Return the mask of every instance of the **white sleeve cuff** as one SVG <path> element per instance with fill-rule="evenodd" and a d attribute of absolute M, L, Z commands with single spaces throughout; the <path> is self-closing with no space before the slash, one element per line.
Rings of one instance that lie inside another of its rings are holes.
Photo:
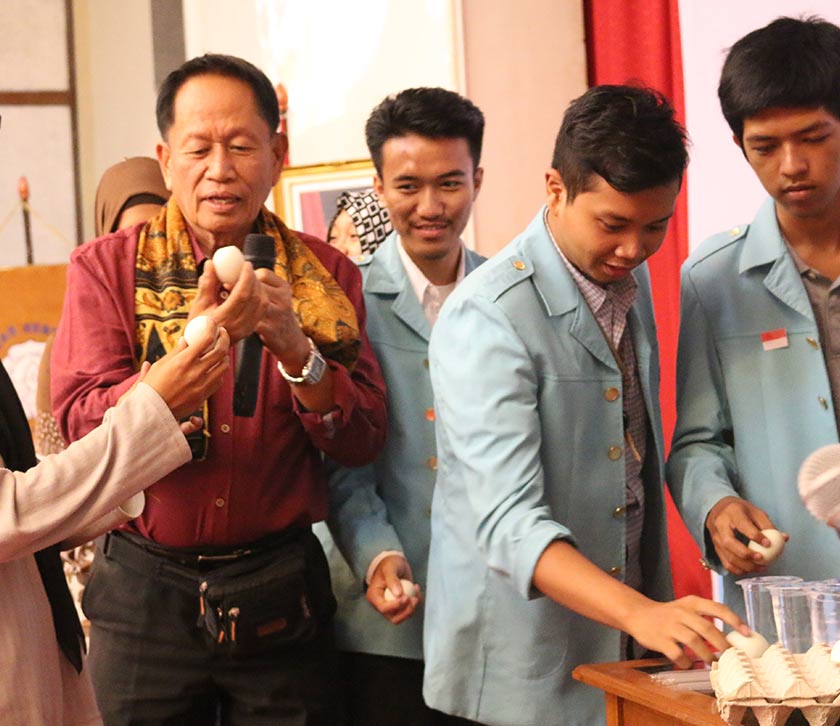
<path fill-rule="evenodd" d="M 365 579 L 365 584 L 369 585 L 374 572 L 380 563 L 387 557 L 396 555 L 404 559 L 408 568 L 408 577 L 413 583 L 413 573 L 411 573 L 411 568 L 403 552 L 399 551 L 391 550 L 379 553 L 371 562 L 366 572 Z"/>

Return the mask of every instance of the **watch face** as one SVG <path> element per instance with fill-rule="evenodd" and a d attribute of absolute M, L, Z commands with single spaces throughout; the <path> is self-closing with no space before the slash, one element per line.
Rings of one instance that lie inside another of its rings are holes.
<path fill-rule="evenodd" d="M 306 373 L 306 382 L 310 384 L 315 384 L 319 382 L 323 376 L 326 367 L 326 363 L 319 351 L 315 350 L 313 352 L 309 362 L 309 369 Z"/>

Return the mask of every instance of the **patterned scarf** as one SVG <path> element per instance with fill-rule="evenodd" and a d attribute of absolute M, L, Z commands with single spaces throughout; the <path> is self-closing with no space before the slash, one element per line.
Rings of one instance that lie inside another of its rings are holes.
<path fill-rule="evenodd" d="M 181 336 L 197 291 L 198 271 L 183 213 L 172 199 L 142 230 L 139 238 L 135 266 L 135 307 L 136 339 L 135 364 L 138 370 L 142 361 L 153 362 L 171 350 Z M 293 297 L 293 308 L 304 333 L 311 338 L 322 354 L 352 370 L 356 364 L 360 345 L 358 324 L 354 308 L 342 289 L 312 250 L 276 216 L 263 207 L 256 221 L 256 231 L 274 237 L 276 248 L 275 273 L 291 285 Z M 206 401 L 202 415 L 205 421 L 204 430 L 196 433 L 190 442 L 194 459 L 206 456 L 208 432 L 208 413 Z"/>

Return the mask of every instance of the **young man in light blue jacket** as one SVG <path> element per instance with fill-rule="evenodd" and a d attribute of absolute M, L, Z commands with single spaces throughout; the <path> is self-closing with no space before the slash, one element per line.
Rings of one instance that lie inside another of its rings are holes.
<path fill-rule="evenodd" d="M 745 573 L 792 574 L 810 580 L 836 577 L 840 571 L 840 547 L 834 530 L 813 521 L 800 500 L 796 484 L 799 467 L 812 450 L 837 442 L 840 407 L 840 78 L 840 28 L 817 18 L 781 18 L 735 42 L 725 61 L 719 86 L 720 103 L 736 143 L 769 195 L 751 224 L 740 225 L 707 239 L 691 254 L 682 269 L 681 319 L 678 361 L 678 420 L 666 476 L 678 507 L 711 566 L 724 574 L 725 602 L 743 613 L 743 593 L 736 583 Z M 762 556 L 747 548 L 748 538 L 767 545 L 762 529 L 782 529 L 790 538 L 780 558 L 768 567 Z"/>
<path fill-rule="evenodd" d="M 413 88 L 389 97 L 373 110 L 366 124 L 367 143 L 377 171 L 374 188 L 391 217 L 394 231 L 373 254 L 361 260 L 369 337 L 384 374 L 388 392 L 389 434 L 385 450 L 372 465 L 359 469 L 339 469 L 331 476 L 330 528 L 352 568 L 352 572 L 334 547 L 326 546 L 339 605 L 336 620 L 339 648 L 344 651 L 349 726 L 428 726 L 461 722 L 425 707 L 422 698 L 423 657 L 422 650 L 423 608 L 419 586 L 425 586 L 430 533 L 430 515 L 436 468 L 435 425 L 436 408 L 428 371 L 428 341 L 443 302 L 483 258 L 466 248 L 461 239 L 484 173 L 479 166 L 484 124 L 482 112 L 467 99 L 442 88 Z M 418 587 L 415 594 L 405 594 L 401 578 Z"/>
<path fill-rule="evenodd" d="M 725 606 L 692 596 L 672 602 L 666 531 L 656 334 L 646 261 L 662 244 L 687 161 L 684 133 L 666 100 L 651 91 L 623 85 L 592 88 L 567 109 L 546 178 L 547 201 L 524 232 L 472 275 L 451 295 L 434 331 L 429 352 L 437 415 L 438 475 L 434 494 L 424 642 L 426 662 L 424 695 L 430 707 L 482 724 L 505 726 L 595 726 L 605 720 L 603 693 L 572 680 L 571 671 L 582 663 L 621 660 L 653 649 L 685 667 L 687 646 L 707 662 L 727 641 L 705 616 L 720 617 L 733 628 L 745 627 Z"/>

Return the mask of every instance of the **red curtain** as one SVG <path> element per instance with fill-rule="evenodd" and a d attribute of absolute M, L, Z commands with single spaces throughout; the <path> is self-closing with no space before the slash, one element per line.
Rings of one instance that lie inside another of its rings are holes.
<path fill-rule="evenodd" d="M 671 100 L 681 121 L 685 124 L 685 112 L 678 0 L 585 0 L 586 41 L 590 85 L 636 82 L 655 88 Z M 687 228 L 686 179 L 663 247 L 649 261 L 659 339 L 662 379 L 661 403 L 666 447 L 669 446 L 675 423 L 675 376 L 679 313 L 679 268 L 688 251 Z M 710 577 L 699 565 L 700 554 L 668 496 L 669 537 L 676 595 L 697 594 L 709 597 L 711 592 Z"/>

